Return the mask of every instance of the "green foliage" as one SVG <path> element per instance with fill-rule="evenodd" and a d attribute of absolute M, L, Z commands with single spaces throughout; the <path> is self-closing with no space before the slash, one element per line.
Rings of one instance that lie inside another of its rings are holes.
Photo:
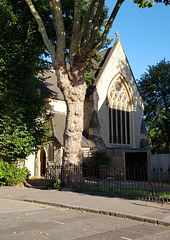
<path fill-rule="evenodd" d="M 61 180 L 60 179 L 56 179 L 56 181 L 53 185 L 53 188 L 59 190 L 61 190 Z"/>
<path fill-rule="evenodd" d="M 0 119 L 0 128 L 3 129 L 0 133 L 0 143 L 1 155 L 7 156 L 12 159 L 15 160 L 20 160 L 17 158 L 24 158 L 28 155 L 33 151 L 33 147 L 31 147 L 35 145 L 36 140 L 31 134 L 28 130 L 26 124 L 22 121 L 22 117 L 19 116 L 15 119 L 11 118 L 7 116 L 2 116 L 4 117 Z"/>
<path fill-rule="evenodd" d="M 74 6 L 74 0 L 61 0 L 61 3 L 63 15 L 64 24 L 66 33 L 66 52 L 67 52 L 70 46 L 72 33 L 73 27 Z M 108 17 L 108 9 L 106 5 L 105 5 L 103 9 L 102 16 L 101 14 L 98 28 L 98 33 L 96 41 L 96 44 L 100 36 L 101 36 L 103 27 L 106 26 L 107 21 Z M 82 0 L 81 17 L 81 24 L 83 20 L 83 18 L 85 15 L 91 2 L 91 0 Z M 108 38 L 103 45 L 102 48 L 104 48 L 108 46 L 111 42 L 110 38 L 109 40 Z M 67 53 L 66 56 L 67 58 Z"/>
<path fill-rule="evenodd" d="M 101 55 L 98 53 L 96 53 L 90 61 L 84 75 L 86 83 L 91 86 L 95 81 L 97 79 L 94 77 L 94 73 L 98 70 L 100 70 L 100 68 L 95 66 L 97 65 L 96 64 L 100 62 L 101 58 Z"/>
<path fill-rule="evenodd" d="M 16 163 L 12 162 L 10 163 L 6 162 L 1 159 L 0 160 L 0 186 L 5 185 L 9 186 L 21 184 L 23 182 L 27 179 L 29 173 L 27 169 L 28 168 L 22 167 L 24 168 L 19 168 Z"/>
<path fill-rule="evenodd" d="M 40 139 L 44 138 L 44 121 L 42 121 L 42 116 L 45 116 L 46 110 L 45 103 L 39 93 L 38 88 L 39 82 L 43 80 L 35 76 L 46 67 L 47 63 L 42 56 L 48 56 L 48 52 L 44 44 L 36 22 L 32 16 L 30 11 L 25 1 L 13 0 L 4 0 L 0 2 L 0 10 L 1 14 L 0 23 L 0 138 L 0 154 L 8 156 L 14 160 L 22 159 L 34 150 L 35 150 L 37 145 L 41 143 Z M 36 8 L 42 19 L 50 41 L 57 49 L 57 40 L 55 31 L 56 23 L 54 24 L 49 6 L 47 0 L 32 0 Z M 66 36 L 66 62 L 68 62 L 68 54 L 71 41 L 74 11 L 74 0 L 61 0 Z M 94 48 L 103 33 L 104 28 L 107 24 L 108 16 L 108 10 L 105 5 L 99 20 L 98 29 L 98 33 L 93 46 Z M 95 69 L 91 61 L 85 74 L 85 78 L 88 84 L 92 84 L 95 79 L 90 77 L 90 71 Z M 81 9 L 82 21 L 92 0 L 83 0 Z M 134 0 L 139 6 L 143 7 L 152 5 L 153 1 Z M 169 5 L 169 0 L 155 0 L 155 2 L 162 2 Z M 102 47 L 106 47 L 111 41 L 106 39 Z M 93 28 L 93 22 L 90 29 Z"/>
<path fill-rule="evenodd" d="M 45 51 L 44 45 L 41 37 L 36 28 L 29 10 L 23 1 L 9 1 L 0 1 L 0 10 L 1 14 L 0 23 L 0 156 L 7 156 L 14 161 L 23 159 L 36 149 L 37 144 L 41 144 L 40 138 L 44 137 L 45 132 L 44 125 L 46 117 L 46 103 L 38 91 L 38 86 L 43 79 L 36 77 L 39 72 L 46 68 L 47 62 L 40 57 Z"/>
<path fill-rule="evenodd" d="M 167 202 L 165 201 L 170 202 L 170 193 L 168 192 L 152 191 L 145 190 L 141 188 L 139 191 L 139 189 L 131 188 L 130 189 L 126 187 L 124 188 L 119 188 L 119 184 L 118 183 L 118 187 L 113 187 L 111 183 L 111 187 L 110 188 L 108 183 L 104 186 L 91 184 L 83 184 L 85 185 L 81 185 L 81 187 L 79 190 L 86 193 L 93 193 L 105 195 L 105 196 L 116 197 L 131 199 L 148 199 L 148 200 L 152 199 L 152 201 Z M 121 185 L 121 180 L 120 182 L 120 187 Z"/>
<path fill-rule="evenodd" d="M 144 101 L 145 109 L 144 113 L 145 115 L 145 120 L 147 131 L 148 139 L 150 143 L 153 150 L 159 152 L 164 152 L 168 151 L 170 142 L 170 100 L 169 102 L 170 96 L 170 62 L 164 60 L 163 60 L 158 63 L 154 66 L 150 66 L 147 72 L 143 74 L 138 84 L 139 89 L 142 97 Z"/>
<path fill-rule="evenodd" d="M 73 28 L 74 5 L 74 1 L 72 0 L 62 0 L 61 2 L 63 14 L 63 18 L 65 27 L 66 35 L 66 62 L 67 60 L 68 54 L 71 41 L 72 32 Z M 90 61 L 84 75 L 87 85 L 91 85 L 94 83 L 95 79 L 95 77 L 90 73 L 99 69 L 95 67 L 95 62 L 99 62 L 100 61 L 100 57 L 98 53 L 96 53 Z M 108 16 L 108 9 L 106 5 L 105 5 L 103 9 L 102 15 L 101 15 L 98 28 L 98 32 L 95 45 L 94 46 L 96 45 L 98 41 L 102 34 L 103 27 L 105 27 L 107 22 Z M 91 0 L 83 0 L 82 2 L 81 15 L 82 13 L 81 22 L 82 24 L 83 18 L 85 15 L 91 2 Z M 108 46 L 112 41 L 112 39 L 108 39 L 108 37 L 105 42 L 103 44 L 102 48 L 107 48 Z"/>
<path fill-rule="evenodd" d="M 168 0 L 131 0 L 139 6 L 137 7 L 145 8 L 146 7 L 150 8 L 156 4 L 154 3 L 164 3 L 166 6 L 170 4 L 170 1 Z"/>

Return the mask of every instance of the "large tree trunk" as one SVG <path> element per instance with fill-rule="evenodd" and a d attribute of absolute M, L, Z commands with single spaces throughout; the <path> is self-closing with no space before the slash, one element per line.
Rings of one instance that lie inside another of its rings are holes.
<path fill-rule="evenodd" d="M 65 94 L 65 98 L 67 106 L 67 110 L 66 127 L 64 137 L 64 150 L 63 161 L 64 165 L 68 163 L 76 165 L 80 165 L 82 162 L 81 144 L 83 127 L 84 109 L 84 102 L 86 90 L 86 84 L 84 83 L 82 84 L 77 84 L 77 86 L 73 86 L 75 87 L 70 86 L 69 91 L 70 92 Z"/>
<path fill-rule="evenodd" d="M 84 79 L 85 64 L 77 60 L 73 67 L 69 70 L 63 65 L 59 68 L 58 68 L 56 72 L 57 76 L 58 86 L 63 93 L 65 101 L 66 101 L 67 109 L 66 123 L 64 137 L 64 142 L 63 161 L 63 165 L 73 164 L 74 165 L 79 165 L 82 163 L 81 146 L 82 133 L 83 129 L 84 107 L 84 102 L 87 86 Z"/>
<path fill-rule="evenodd" d="M 67 186 L 71 184 L 73 185 L 82 182 L 82 171 L 80 167 L 82 163 L 82 154 L 81 147 L 82 133 L 84 126 L 83 122 L 84 118 L 84 102 L 87 86 L 84 80 L 84 73 L 83 68 L 75 68 L 77 69 L 71 72 L 72 79 L 70 79 L 67 72 L 62 70 L 57 72 L 58 85 L 63 92 L 67 107 L 66 125 L 65 128 L 64 138 L 63 161 L 63 170 L 62 177 L 63 183 Z"/>

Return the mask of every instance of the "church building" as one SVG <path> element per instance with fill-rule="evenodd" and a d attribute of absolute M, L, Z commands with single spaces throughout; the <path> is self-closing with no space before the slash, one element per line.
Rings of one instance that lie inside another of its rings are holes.
<path fill-rule="evenodd" d="M 82 139 L 82 151 L 84 157 L 88 156 L 93 149 L 104 151 L 107 153 L 111 160 L 112 167 L 119 168 L 125 168 L 134 166 L 139 167 L 146 166 L 148 157 L 148 143 L 146 139 L 145 127 L 143 117 L 143 102 L 139 92 L 130 66 L 119 37 L 118 32 L 114 45 L 110 48 L 100 52 L 101 58 L 100 63 L 97 63 L 98 70 L 94 74 L 96 80 L 92 86 L 88 87 L 84 105 L 84 129 Z M 47 145 L 44 149 L 40 149 L 36 154 L 29 156 L 25 164 L 31 172 L 31 176 L 44 176 L 45 174 L 46 167 L 60 165 L 62 162 L 63 136 L 65 127 L 66 111 L 66 106 L 63 95 L 56 84 L 55 70 L 50 70 L 45 73 L 48 77 L 41 87 L 41 94 L 46 97 L 49 102 L 51 114 L 51 124 L 53 131 L 51 139 L 53 142 Z"/>

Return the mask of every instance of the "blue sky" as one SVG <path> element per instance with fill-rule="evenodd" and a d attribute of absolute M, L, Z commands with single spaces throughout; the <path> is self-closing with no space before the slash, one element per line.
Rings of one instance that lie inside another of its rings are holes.
<path fill-rule="evenodd" d="M 161 3 L 156 4 L 155 6 L 149 9 L 144 9 L 140 8 L 130 0 L 126 0 L 121 7 L 116 18 L 114 22 L 111 30 L 109 34 L 109 38 L 116 38 L 115 32 L 118 30 L 120 36 L 119 36 L 126 54 L 133 72 L 135 79 L 139 79 L 144 72 L 148 69 L 148 65 L 154 65 L 160 61 L 164 58 L 168 61 L 170 61 L 170 5 L 166 6 Z M 109 13 L 113 8 L 113 0 L 106 0 L 106 3 L 109 8 Z M 112 42 L 111 46 L 114 44 Z"/>

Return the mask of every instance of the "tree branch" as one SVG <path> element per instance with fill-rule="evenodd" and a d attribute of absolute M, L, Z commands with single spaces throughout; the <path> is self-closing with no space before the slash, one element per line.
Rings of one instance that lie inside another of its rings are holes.
<path fill-rule="evenodd" d="M 88 43 L 84 41 L 83 43 L 86 44 L 83 47 L 82 51 L 83 53 L 83 49 L 92 49 L 92 48 L 94 45 L 98 31 L 98 27 L 100 19 L 104 5 L 105 0 L 100 0 L 98 5 L 96 13 L 94 18 L 93 25 L 92 33 L 90 38 L 88 42 Z"/>
<path fill-rule="evenodd" d="M 55 65 L 56 55 L 55 50 L 55 46 L 50 43 L 45 27 L 43 22 L 40 16 L 36 10 L 34 5 L 33 4 L 31 0 L 25 0 L 25 1 L 27 4 L 31 12 L 38 24 L 38 29 L 42 36 L 44 43 L 51 55 L 52 60 L 53 64 L 54 65 Z"/>
<path fill-rule="evenodd" d="M 92 22 L 93 24 L 94 14 L 95 14 L 94 11 L 92 11 L 89 17 L 89 20 L 86 26 L 83 36 L 83 44 L 82 42 L 83 45 L 88 42 L 91 36 Z"/>
<path fill-rule="evenodd" d="M 69 51 L 70 65 L 71 66 L 72 66 L 74 57 L 76 53 L 77 46 L 77 42 L 79 34 L 80 28 L 81 11 L 82 4 L 82 0 L 75 0 L 74 8 L 74 12 L 73 29 L 71 43 Z"/>
<path fill-rule="evenodd" d="M 55 4 L 50 6 L 54 9 L 54 11 L 55 21 L 56 19 L 57 35 L 58 33 L 57 46 L 58 50 L 56 55 L 55 48 L 55 46 L 50 43 L 45 27 L 42 20 L 31 0 L 25 0 L 31 12 L 38 24 L 40 33 L 41 33 L 44 42 L 47 48 L 51 55 L 53 66 L 56 71 L 57 78 L 58 82 L 58 85 L 62 91 L 70 86 L 70 82 L 67 75 L 67 70 L 65 62 L 65 35 L 63 19 L 62 19 L 61 23 L 60 21 L 62 17 L 62 13 L 60 1 L 51 0 L 51 4 Z M 65 77 L 60 77 L 63 76 Z"/>
<path fill-rule="evenodd" d="M 48 4 L 52 13 L 53 17 L 53 22 L 56 34 L 56 38 L 57 36 L 57 25 L 55 21 L 54 16 L 52 4 L 52 0 L 48 0 Z"/>
<path fill-rule="evenodd" d="M 82 38 L 86 30 L 86 28 L 90 19 L 91 14 L 95 5 L 98 0 L 92 0 L 92 1 L 86 14 L 83 21 L 79 35 L 79 38 L 77 44 L 77 52 L 80 53 L 80 50 Z"/>
<path fill-rule="evenodd" d="M 56 24 L 57 28 L 57 58 L 58 66 L 65 64 L 65 55 L 66 41 L 66 37 L 64 25 L 62 11 L 61 4 L 61 0 L 52 0 L 52 4 L 53 14 Z"/>
<path fill-rule="evenodd" d="M 100 49 L 105 41 L 112 26 L 114 20 L 117 15 L 118 12 L 122 4 L 125 0 L 117 0 L 117 2 L 108 21 L 106 25 L 105 29 L 100 39 L 99 40 L 97 45 L 92 49 L 87 49 L 87 51 L 89 51 L 84 53 L 87 54 L 89 58 L 95 54 L 99 49 L 100 51 Z"/>

